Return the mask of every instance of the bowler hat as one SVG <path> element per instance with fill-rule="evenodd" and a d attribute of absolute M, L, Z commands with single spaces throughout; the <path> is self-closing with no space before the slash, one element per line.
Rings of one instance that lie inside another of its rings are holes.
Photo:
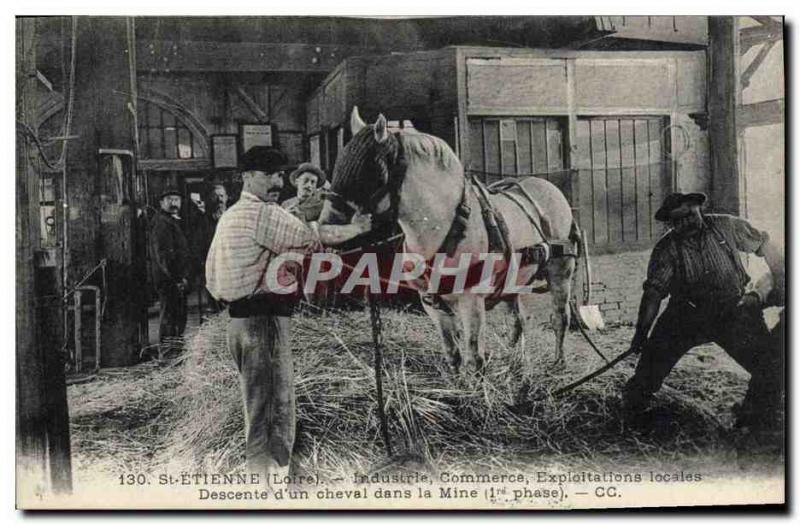
<path fill-rule="evenodd" d="M 317 177 L 317 187 L 322 186 L 326 180 L 326 175 L 322 170 L 312 163 L 302 163 L 289 175 L 289 180 L 292 185 L 296 187 L 296 180 L 302 173 L 311 173 Z"/>
<path fill-rule="evenodd" d="M 159 201 L 163 199 L 165 197 L 171 195 L 180 196 L 178 197 L 183 197 L 183 193 L 173 186 L 169 186 L 161 192 L 159 196 Z"/>
<path fill-rule="evenodd" d="M 254 146 L 247 151 L 241 158 L 239 164 L 240 171 L 261 171 L 270 174 L 281 170 L 287 162 L 287 156 L 279 150 L 268 146 Z"/>
<path fill-rule="evenodd" d="M 693 204 L 702 205 L 706 200 L 706 195 L 702 193 L 672 193 L 665 198 L 662 205 L 655 213 L 655 219 L 659 221 L 665 222 L 670 219 L 670 213 L 681 206 L 685 201 Z"/>

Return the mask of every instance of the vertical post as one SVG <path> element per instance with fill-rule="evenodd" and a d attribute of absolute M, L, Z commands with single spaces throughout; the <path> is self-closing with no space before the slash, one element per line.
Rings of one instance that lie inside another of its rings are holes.
<path fill-rule="evenodd" d="M 729 16 L 708 17 L 710 45 L 709 44 L 710 68 L 708 101 L 709 119 L 709 134 L 712 163 L 711 198 L 714 210 L 738 215 L 740 211 L 738 152 L 736 125 L 737 83 L 736 66 L 738 59 L 738 37 L 734 18 Z"/>
<path fill-rule="evenodd" d="M 573 215 L 574 220 L 581 226 L 580 207 L 580 181 L 575 152 L 577 151 L 577 120 L 576 97 L 576 63 L 574 58 L 569 58 L 565 60 L 566 74 L 566 81 L 568 112 L 567 123 L 566 152 L 568 156 L 569 174 L 570 177 L 569 186 L 570 195 L 569 200 Z"/>
<path fill-rule="evenodd" d="M 44 379 L 43 362 L 36 331 L 34 252 L 39 240 L 39 223 L 34 214 L 38 212 L 38 194 L 34 171 L 29 154 L 32 145 L 29 137 L 18 133 L 16 156 L 16 394 L 16 436 L 18 468 L 18 485 L 35 494 L 41 494 L 47 489 L 46 474 L 46 411 L 44 403 Z M 16 119 L 29 127 L 33 122 L 36 84 L 35 71 L 35 19 L 22 17 L 16 19 Z"/>
<path fill-rule="evenodd" d="M 83 359 L 82 350 L 82 293 L 79 289 L 74 292 L 74 344 L 75 366 L 75 372 L 82 372 L 82 363 Z"/>

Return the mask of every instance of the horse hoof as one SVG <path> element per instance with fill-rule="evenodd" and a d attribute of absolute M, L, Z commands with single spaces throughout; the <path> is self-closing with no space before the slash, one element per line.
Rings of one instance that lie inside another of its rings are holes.
<path fill-rule="evenodd" d="M 551 371 L 562 371 L 566 369 L 566 365 L 565 361 L 562 357 L 561 359 L 557 359 L 551 363 L 549 367 Z"/>

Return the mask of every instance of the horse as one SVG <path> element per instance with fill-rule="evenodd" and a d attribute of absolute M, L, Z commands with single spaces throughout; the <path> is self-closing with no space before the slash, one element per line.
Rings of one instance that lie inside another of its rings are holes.
<path fill-rule="evenodd" d="M 320 217 L 321 224 L 346 224 L 356 210 L 376 214 L 392 213 L 405 236 L 403 252 L 421 255 L 428 262 L 438 253 L 457 215 L 459 205 L 465 204 L 472 210 L 480 210 L 477 193 L 470 188 L 472 182 L 465 177 L 463 166 L 448 144 L 440 138 L 408 128 L 390 132 L 385 117 L 381 114 L 374 124 L 366 125 L 354 106 L 350 121 L 352 138 L 341 152 L 334 167 L 331 187 Z M 418 286 L 422 306 L 439 332 L 444 352 L 452 373 L 483 374 L 486 355 L 483 337 L 487 310 L 498 304 L 486 293 L 430 293 L 422 286 Z M 521 202 L 499 193 L 488 195 L 491 203 L 507 224 L 509 244 L 515 249 L 544 243 L 542 225 L 553 239 L 569 239 L 577 245 L 579 236 L 568 201 L 556 186 L 542 178 L 530 177 L 518 181 L 535 200 Z M 555 368 L 565 367 L 563 344 L 570 317 L 571 282 L 576 266 L 575 257 L 552 257 L 543 264 L 523 264 L 518 270 L 518 282 L 542 284 L 536 290 L 551 293 L 553 312 L 551 321 L 555 336 Z M 466 218 L 462 236 L 448 261 L 457 260 L 463 254 L 471 254 L 474 261 L 489 248 L 489 234 L 481 214 L 474 211 Z M 510 298 L 515 316 L 512 344 L 525 344 L 525 333 L 532 325 L 531 294 L 521 293 Z M 404 168 L 403 177 L 392 176 L 401 161 Z M 532 224 L 531 219 L 539 220 L 539 224 Z"/>

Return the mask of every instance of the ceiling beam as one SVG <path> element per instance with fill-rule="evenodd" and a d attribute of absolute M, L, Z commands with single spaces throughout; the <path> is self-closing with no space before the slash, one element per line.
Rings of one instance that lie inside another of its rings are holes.
<path fill-rule="evenodd" d="M 330 71 L 346 57 L 367 52 L 365 48 L 358 46 L 286 43 L 265 43 L 243 42 L 239 43 L 215 42 L 150 40 L 137 42 L 137 69 L 146 72 L 302 72 L 325 73 Z"/>

